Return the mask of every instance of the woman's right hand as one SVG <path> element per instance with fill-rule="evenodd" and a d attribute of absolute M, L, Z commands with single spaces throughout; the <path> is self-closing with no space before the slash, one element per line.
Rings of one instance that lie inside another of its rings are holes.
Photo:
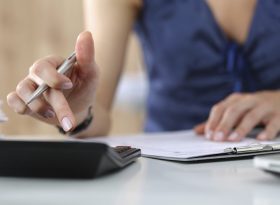
<path fill-rule="evenodd" d="M 89 106 L 93 105 L 98 76 L 97 70 L 97 66 L 94 59 L 94 45 L 91 33 L 86 31 L 79 35 L 76 44 L 75 49 L 77 61 L 73 67 L 71 73 L 67 76 L 58 73 L 57 68 L 64 60 L 63 58 L 56 56 L 48 56 L 37 61 L 29 68 L 29 73 L 17 86 L 15 91 L 10 93 L 7 97 L 8 105 L 16 112 L 20 114 L 26 114 L 41 120 L 50 124 L 61 126 L 66 132 L 72 130 L 79 123 L 76 119 L 76 116 L 86 115 Z M 50 88 L 40 97 L 36 99 L 27 106 L 26 103 L 31 95 L 42 82 L 47 84 Z"/>

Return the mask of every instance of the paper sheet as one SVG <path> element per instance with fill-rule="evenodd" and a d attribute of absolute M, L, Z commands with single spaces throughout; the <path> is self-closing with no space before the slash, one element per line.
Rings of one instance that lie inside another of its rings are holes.
<path fill-rule="evenodd" d="M 212 154 L 216 154 L 223 153 L 225 148 L 234 147 L 244 146 L 256 143 L 261 143 L 257 140 L 252 138 L 246 138 L 240 142 L 213 142 L 208 140 L 201 136 L 197 136 L 194 132 L 189 130 L 189 131 L 172 132 L 168 133 L 156 134 L 145 134 L 136 136 L 99 138 L 91 139 L 91 140 L 100 142 L 104 142 L 112 146 L 124 145 L 133 147 L 140 148 L 143 156 L 153 157 L 167 159 L 181 159 Z M 263 144 L 268 144 L 277 142 L 280 143 L 280 139 L 273 141 L 260 142 Z"/>

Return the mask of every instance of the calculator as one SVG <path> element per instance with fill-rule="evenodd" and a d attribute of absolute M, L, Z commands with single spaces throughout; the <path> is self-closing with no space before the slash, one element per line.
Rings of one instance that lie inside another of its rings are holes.
<path fill-rule="evenodd" d="M 123 146 L 111 147 L 106 144 L 95 142 L 89 142 L 85 140 L 53 141 L 47 141 L 9 140 L 5 139 L 0 141 L 0 176 L 32 177 L 70 178 L 93 178 L 113 172 L 124 168 L 141 156 L 141 150 L 139 149 L 128 146 Z"/>

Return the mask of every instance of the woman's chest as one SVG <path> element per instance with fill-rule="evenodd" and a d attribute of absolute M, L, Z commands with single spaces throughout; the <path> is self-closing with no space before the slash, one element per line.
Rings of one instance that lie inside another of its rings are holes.
<path fill-rule="evenodd" d="M 252 21 L 255 11 L 257 0 L 205 0 L 212 12 L 213 16 L 215 19 L 217 24 L 226 37 L 240 44 L 244 44 L 246 40 L 249 33 Z"/>

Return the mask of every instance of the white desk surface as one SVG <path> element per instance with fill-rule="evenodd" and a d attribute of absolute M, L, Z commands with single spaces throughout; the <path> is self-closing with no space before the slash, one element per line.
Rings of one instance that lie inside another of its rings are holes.
<path fill-rule="evenodd" d="M 212 162 L 192 164 L 171 162 L 144 158 L 141 158 L 135 163 L 123 170 L 103 177 L 91 180 L 29 179 L 31 178 L 16 178 L 0 177 L 0 205 L 11 205 L 15 204 L 26 205 L 53 205 L 60 204 L 71 205 L 104 204 L 108 205 L 112 204 L 117 205 L 140 205 L 144 204 L 159 205 L 177 205 L 181 204 L 188 205 L 215 205 L 219 204 L 236 205 L 280 205 L 280 178 L 268 174 L 254 168 L 252 164 L 252 160 L 247 160 Z"/>

